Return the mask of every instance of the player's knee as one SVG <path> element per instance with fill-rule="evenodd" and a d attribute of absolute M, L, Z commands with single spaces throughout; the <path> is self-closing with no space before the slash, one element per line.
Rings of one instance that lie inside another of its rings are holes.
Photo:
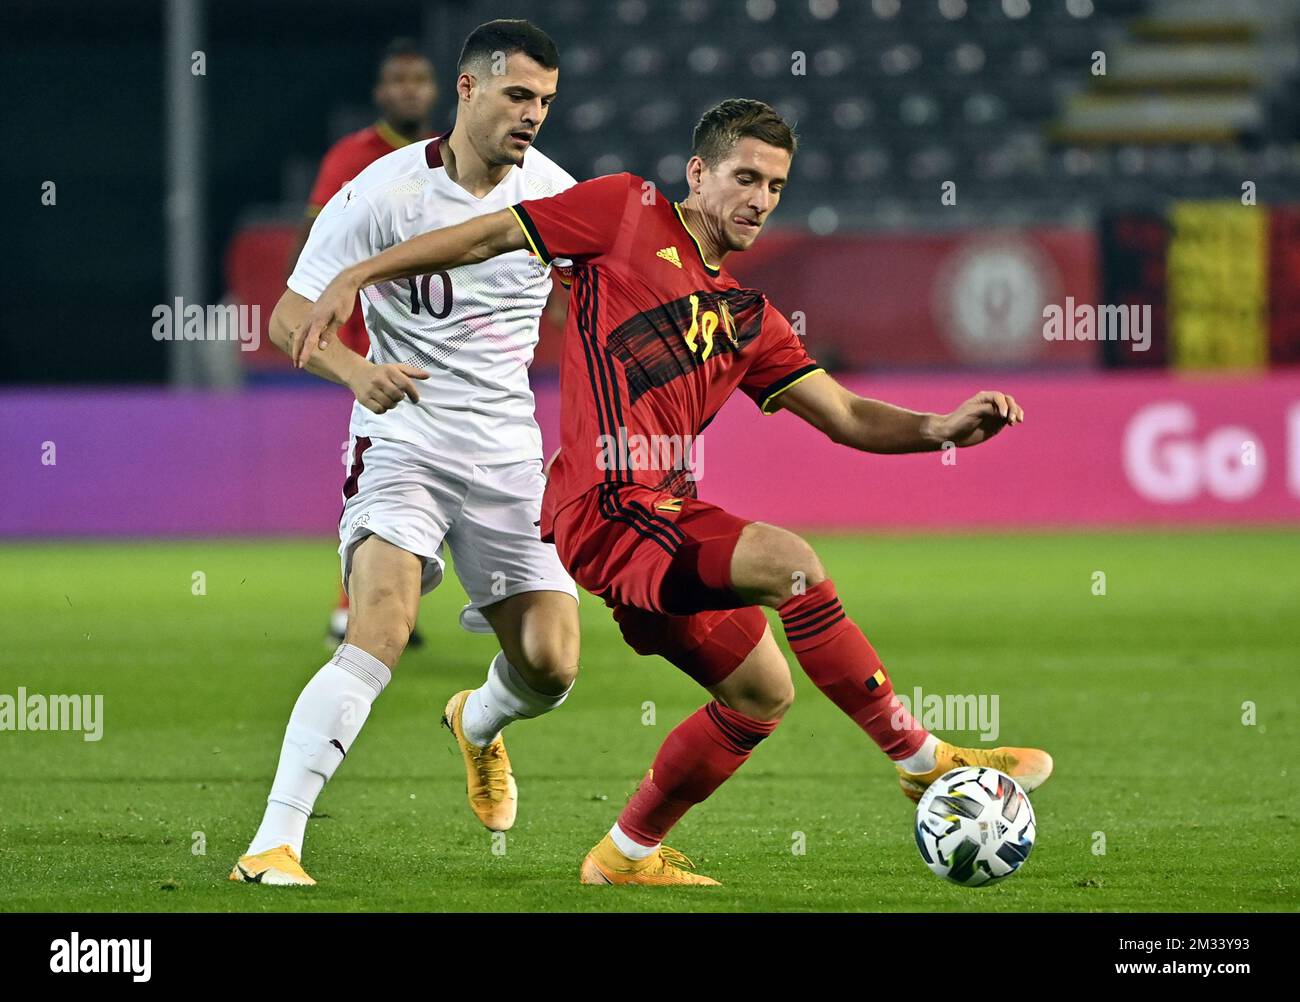
<path fill-rule="evenodd" d="M 390 670 L 395 667 L 408 642 L 415 623 L 414 615 L 394 606 L 394 602 L 377 605 L 352 605 L 345 642 L 361 648 L 385 664 Z"/>
<path fill-rule="evenodd" d="M 795 698 L 795 692 L 792 680 L 787 677 L 777 684 L 770 686 L 764 694 L 764 700 L 763 713 L 757 718 L 770 721 L 782 719 L 793 703 Z"/>
<path fill-rule="evenodd" d="M 765 721 L 779 721 L 793 704 L 795 693 L 793 682 L 789 675 L 766 677 L 760 682 L 745 687 L 742 691 L 729 694 L 725 701 L 729 707 L 754 719 Z"/>
<path fill-rule="evenodd" d="M 797 541 L 796 552 L 797 559 L 790 571 L 792 591 L 796 590 L 800 582 L 807 587 L 815 587 L 826 580 L 826 574 L 825 569 L 811 544 L 795 535 Z"/>
<path fill-rule="evenodd" d="M 515 665 L 529 685 L 537 691 L 547 695 L 558 695 L 567 691 L 573 684 L 577 677 L 579 669 L 578 663 L 579 653 L 578 644 L 559 643 L 545 646 L 527 656 L 522 663 Z"/>
<path fill-rule="evenodd" d="M 404 631 L 394 628 L 379 630 L 355 630 L 349 627 L 345 642 L 364 650 L 386 665 L 390 670 L 394 669 L 409 640 L 410 630 Z"/>
<path fill-rule="evenodd" d="M 815 586 L 826 579 L 825 570 L 812 546 L 800 536 L 787 530 L 772 526 L 750 526 L 756 530 L 751 539 L 746 561 L 755 569 L 751 572 L 753 596 L 764 605 L 775 607 L 803 589 Z"/>
<path fill-rule="evenodd" d="M 782 719 L 794 701 L 794 693 L 793 684 L 786 687 L 773 687 L 747 693 L 739 705 L 734 708 L 752 718 L 763 721 L 778 721 Z"/>
<path fill-rule="evenodd" d="M 561 619 L 551 621 L 546 630 L 529 630 L 525 632 L 518 649 L 514 651 L 511 662 L 533 689 L 548 695 L 561 695 L 573 685 L 579 671 L 580 635 L 576 614 L 570 623 Z"/>

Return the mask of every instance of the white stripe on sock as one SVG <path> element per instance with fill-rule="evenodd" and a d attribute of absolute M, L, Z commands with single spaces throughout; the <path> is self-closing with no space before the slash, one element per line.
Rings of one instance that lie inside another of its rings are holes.
<path fill-rule="evenodd" d="M 637 860 L 645 859 L 657 851 L 660 847 L 660 843 L 647 847 L 636 842 L 627 836 L 616 822 L 610 832 L 610 837 L 622 854 L 630 859 Z"/>
<path fill-rule="evenodd" d="M 905 771 L 915 774 L 925 773 L 934 769 L 937 763 L 936 754 L 938 739 L 931 733 L 926 738 L 919 750 L 912 755 L 900 760 L 896 760 L 896 764 L 902 767 Z"/>

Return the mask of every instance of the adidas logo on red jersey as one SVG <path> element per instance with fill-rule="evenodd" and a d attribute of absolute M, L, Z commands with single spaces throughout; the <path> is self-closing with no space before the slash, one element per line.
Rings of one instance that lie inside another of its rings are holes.
<path fill-rule="evenodd" d="M 656 256 L 665 260 L 672 264 L 680 270 L 682 267 L 678 251 L 675 246 L 668 246 L 656 252 Z"/>

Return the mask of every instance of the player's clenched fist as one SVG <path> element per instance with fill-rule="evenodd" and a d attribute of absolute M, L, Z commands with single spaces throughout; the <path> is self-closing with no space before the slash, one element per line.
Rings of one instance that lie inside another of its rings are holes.
<path fill-rule="evenodd" d="M 950 441 L 960 447 L 976 445 L 990 438 L 1006 426 L 1020 424 L 1024 419 L 1024 411 L 1011 395 L 997 391 L 981 391 L 952 412 L 941 418 L 940 433 L 944 441 Z"/>
<path fill-rule="evenodd" d="M 412 366 L 403 364 L 378 364 L 368 363 L 349 380 L 348 385 L 360 403 L 374 413 L 381 414 L 393 408 L 404 398 L 418 403 L 419 397 L 413 379 L 428 379 L 429 373 Z"/>

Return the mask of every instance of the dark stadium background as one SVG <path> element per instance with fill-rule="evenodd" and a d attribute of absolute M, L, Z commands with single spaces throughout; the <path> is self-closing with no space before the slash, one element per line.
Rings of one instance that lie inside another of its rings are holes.
<path fill-rule="evenodd" d="M 978 898 L 933 878 L 919 862 L 892 772 L 800 674 L 790 725 L 681 830 L 681 842 L 728 885 L 715 898 L 589 898 L 571 878 L 671 725 L 699 704 L 699 692 L 660 662 L 632 657 L 599 602 L 583 596 L 583 677 L 569 706 L 510 738 L 529 815 L 510 857 L 493 857 L 462 805 L 464 788 L 430 716 L 458 685 L 478 684 L 494 647 L 455 624 L 462 593 L 451 578 L 421 606 L 425 649 L 406 655 L 361 747 L 324 799 L 331 817 L 307 846 L 323 878 L 316 898 L 277 898 L 270 907 L 319 910 L 558 909 L 1216 911 L 1297 909 L 1294 806 L 1286 797 L 1296 741 L 1295 599 L 1300 585 L 1300 0 L 552 0 L 542 3 L 365 0 L 6 0 L 0 7 L 0 183 L 6 198 L 0 338 L 0 690 L 104 694 L 106 737 L 0 733 L 0 911 L 265 909 L 223 881 L 262 805 L 287 709 L 314 665 L 337 587 L 336 525 L 350 394 L 291 369 L 275 349 L 159 342 L 151 335 L 153 309 L 173 302 L 260 304 L 263 325 L 283 285 L 283 258 L 321 155 L 340 136 L 374 121 L 369 95 L 380 51 L 396 35 L 420 39 L 437 68 L 436 128 L 450 126 L 455 53 L 471 27 L 498 16 L 530 17 L 558 42 L 561 93 L 536 145 L 578 178 L 631 169 L 679 199 L 691 128 L 701 111 L 728 95 L 764 98 L 793 119 L 801 139 L 788 191 L 754 251 L 734 259 L 735 274 L 805 321 L 808 350 L 856 391 L 920 409 L 949 409 L 984 387 L 1014 392 L 1027 422 L 960 456 L 863 457 L 829 445 L 786 413 L 762 419 L 739 398 L 709 427 L 701 495 L 737 512 L 810 532 L 851 615 L 862 623 L 906 692 L 1001 694 L 1004 739 L 1050 748 L 1059 772 L 1034 798 L 1041 838 L 1022 874 Z M 1048 339 L 1042 309 L 1082 305 L 1150 308 L 1150 343 Z M 558 330 L 546 327 L 534 371 L 540 424 L 551 441 L 558 423 Z M 658 729 L 639 723 L 643 700 L 659 701 Z M 791 831 L 808 834 L 808 857 L 791 857 Z M 205 53 L 206 74 L 188 74 L 191 48 Z M 168 213 L 189 190 L 191 215 Z"/>
<path fill-rule="evenodd" d="M 555 36 L 564 58 L 560 99 L 538 145 L 580 179 L 615 167 L 664 183 L 685 152 L 691 124 L 705 106 L 732 93 L 754 94 L 776 103 L 797 122 L 802 144 L 794 181 L 773 225 L 806 230 L 816 209 L 833 211 L 837 231 L 902 233 L 1058 224 L 1095 229 L 1112 213 L 1159 214 L 1176 198 L 1234 198 L 1246 177 L 1258 183 L 1260 203 L 1282 206 L 1300 196 L 1294 3 L 1158 3 L 1145 0 L 882 1 L 562 0 L 541 4 L 225 0 L 194 5 L 210 68 L 202 82 L 204 194 L 200 303 L 226 292 L 228 246 L 241 225 L 273 219 L 296 221 L 319 156 L 338 135 L 372 121 L 368 97 L 377 55 L 390 37 L 406 33 L 425 42 L 443 89 L 434 121 L 449 120 L 454 55 L 469 27 L 504 12 L 533 17 Z M 100 4 L 61 0 L 12 0 L 4 5 L 5 183 L 11 194 L 2 354 L 6 383 L 158 383 L 167 379 L 167 347 L 137 335 L 153 304 L 166 301 L 164 3 L 140 0 Z M 1142 124 L 1071 126 L 1068 109 L 1081 95 L 1126 94 L 1145 82 L 1150 89 L 1130 96 L 1200 100 L 1207 113 L 1181 127 L 1135 105 Z M 1173 69 L 1147 66 L 1123 53 L 1137 44 L 1174 54 Z M 1124 283 L 1132 267 L 1118 247 L 1102 270 L 1105 281 Z M 26 196 L 49 177 L 59 181 L 57 212 Z M 1091 54 L 1100 49 L 1111 59 L 1106 78 L 1090 76 Z M 1222 101 L 1244 102 L 1249 114 L 1209 114 Z M 1275 353 L 1289 360 L 1300 355 L 1291 329 Z M 806 76 L 790 75 L 790 51 L 807 53 Z M 957 205 L 940 206 L 942 180 L 957 183 Z M 1179 46 L 1196 53 L 1177 63 Z"/>

